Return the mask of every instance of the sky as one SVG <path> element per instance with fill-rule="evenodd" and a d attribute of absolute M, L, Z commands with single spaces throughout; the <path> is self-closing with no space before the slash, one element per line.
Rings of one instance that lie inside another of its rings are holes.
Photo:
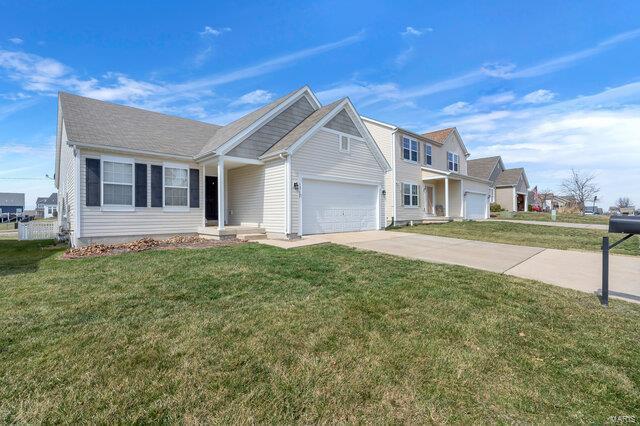
<path fill-rule="evenodd" d="M 602 208 L 613 204 L 618 197 L 627 196 L 640 205 L 640 2 L 595 1 L 479 2 L 318 1 L 210 2 L 54 2 L 0 1 L 0 192 L 26 192 L 27 208 L 33 208 L 37 196 L 47 196 L 55 190 L 52 179 L 55 166 L 55 138 L 58 90 L 223 125 L 292 90 L 308 84 L 324 104 L 348 95 L 360 114 L 419 132 L 456 126 L 473 158 L 500 154 L 508 167 L 525 167 L 532 188 L 558 190 L 572 168 L 596 175 Z"/>

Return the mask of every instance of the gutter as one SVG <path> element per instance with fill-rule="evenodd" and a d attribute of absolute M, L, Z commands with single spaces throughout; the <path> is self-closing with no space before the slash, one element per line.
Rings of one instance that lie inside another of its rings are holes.
<path fill-rule="evenodd" d="M 67 142 L 68 146 L 73 146 L 81 148 L 85 148 L 103 150 L 119 152 L 133 154 L 137 154 L 153 156 L 176 159 L 181 159 L 185 160 L 194 161 L 194 157 L 182 155 L 161 153 L 150 151 L 140 150 L 125 148 L 109 146 L 90 144 L 76 142 L 69 140 Z"/>

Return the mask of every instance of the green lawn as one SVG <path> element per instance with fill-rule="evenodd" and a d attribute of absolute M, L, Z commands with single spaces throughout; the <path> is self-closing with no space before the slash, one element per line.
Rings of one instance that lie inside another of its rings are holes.
<path fill-rule="evenodd" d="M 608 235 L 606 231 L 548 226 L 494 221 L 484 221 L 480 222 L 472 221 L 452 222 L 441 224 L 434 224 L 395 228 L 394 231 L 414 233 L 446 237 L 520 245 L 549 248 L 595 251 L 601 251 L 602 236 Z M 635 236 L 613 249 L 612 253 L 631 255 L 640 255 L 640 240 L 639 236 Z M 624 235 L 618 234 L 609 234 L 611 242 L 617 241 Z"/>
<path fill-rule="evenodd" d="M 69 261 L 58 260 L 59 253 L 40 242 L 1 241 L 0 246 L 0 423 L 100 423 L 165 422 L 240 423 L 601 423 L 616 415 L 640 415 L 640 306 L 613 299 L 610 309 L 602 309 L 594 296 L 530 281 L 459 267 L 432 264 L 330 245 L 285 250 L 254 244 L 197 250 L 155 251 Z"/>
<path fill-rule="evenodd" d="M 609 216 L 603 215 L 584 215 L 572 213 L 557 213 L 556 222 L 576 223 L 597 224 L 608 224 L 609 220 Z M 549 221 L 552 221 L 550 213 L 538 212 L 518 212 L 510 219 L 517 220 Z"/>

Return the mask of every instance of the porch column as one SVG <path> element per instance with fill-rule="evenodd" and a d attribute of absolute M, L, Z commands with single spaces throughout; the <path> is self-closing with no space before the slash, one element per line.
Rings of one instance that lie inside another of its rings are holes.
<path fill-rule="evenodd" d="M 202 213 L 203 227 L 207 227 L 206 210 L 206 201 L 205 197 L 206 191 L 205 184 L 206 186 L 206 162 L 202 166 L 202 170 L 200 178 L 200 190 L 199 199 L 201 200 L 200 205 L 202 209 Z"/>
<path fill-rule="evenodd" d="M 449 178 L 445 176 L 445 217 L 449 217 Z"/>
<path fill-rule="evenodd" d="M 224 192 L 225 184 L 225 176 L 224 157 L 220 156 L 218 160 L 217 175 L 218 173 L 218 229 L 223 231 L 225 223 L 225 190 Z"/>

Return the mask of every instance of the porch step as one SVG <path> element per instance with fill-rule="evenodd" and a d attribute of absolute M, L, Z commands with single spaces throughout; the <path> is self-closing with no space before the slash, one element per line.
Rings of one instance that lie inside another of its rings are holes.
<path fill-rule="evenodd" d="M 265 230 L 262 228 L 242 226 L 225 226 L 225 228 L 221 230 L 217 227 L 205 226 L 207 227 L 199 227 L 198 233 L 203 236 L 210 236 L 216 239 L 230 239 L 238 237 L 241 235 L 254 235 L 265 234 Z"/>
<path fill-rule="evenodd" d="M 420 223 L 425 224 L 430 224 L 447 223 L 452 221 L 454 220 L 448 217 L 433 217 L 431 218 L 425 219 L 420 222 Z"/>
<path fill-rule="evenodd" d="M 267 237 L 266 233 L 254 233 L 252 234 L 238 234 L 235 236 L 239 239 L 250 241 L 258 240 L 267 239 Z"/>

